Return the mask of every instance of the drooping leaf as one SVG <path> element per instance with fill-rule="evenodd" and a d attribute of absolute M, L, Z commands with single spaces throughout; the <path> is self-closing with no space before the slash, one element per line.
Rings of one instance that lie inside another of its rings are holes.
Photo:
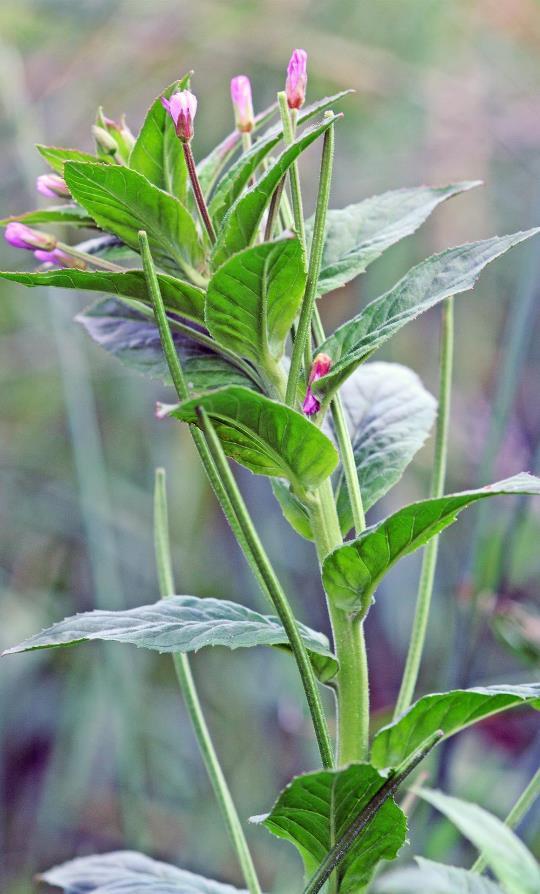
<path fill-rule="evenodd" d="M 129 368 L 172 385 L 167 364 L 163 352 L 158 330 L 152 318 L 123 301 L 111 298 L 98 301 L 76 317 L 93 340 Z M 249 387 L 254 387 L 253 383 L 243 372 L 220 355 L 177 332 L 173 332 L 174 342 L 186 376 L 189 388 L 195 393 L 223 387 L 224 383 L 239 384 Z"/>
<path fill-rule="evenodd" d="M 499 685 L 431 694 L 422 697 L 394 722 L 383 727 L 375 736 L 372 748 L 371 761 L 378 768 L 396 767 L 416 750 L 435 731 L 442 730 L 446 738 L 485 718 L 522 704 L 528 704 L 540 711 L 540 684 L 525 684 L 521 685 Z"/>
<path fill-rule="evenodd" d="M 91 271 L 82 271 L 66 268 L 33 273 L 15 272 L 0 272 L 0 277 L 29 287 L 48 286 L 107 293 L 130 298 L 150 304 L 143 270 L 129 270 L 125 272 Z M 204 292 L 199 288 L 167 274 L 157 274 L 164 303 L 167 309 L 189 319 L 200 323 L 204 323 Z"/>
<path fill-rule="evenodd" d="M 476 873 L 460 868 L 434 862 L 420 857 L 416 857 L 417 866 L 404 868 L 386 874 L 376 881 L 374 888 L 375 894 L 419 894 L 423 892 L 427 894 L 503 894 L 502 889 L 494 882 Z"/>
<path fill-rule="evenodd" d="M 281 360 L 290 328 L 298 313 L 304 291 L 306 278 L 301 243 L 296 237 L 257 245 L 236 254 L 218 269 L 209 283 L 206 299 L 206 323 L 211 334 L 219 343 L 258 364 Z"/>
<path fill-rule="evenodd" d="M 261 162 L 281 140 L 283 131 L 281 125 L 277 124 L 261 136 L 254 144 L 249 151 L 242 154 L 221 179 L 215 191 L 209 206 L 210 215 L 219 226 L 227 212 L 246 186 Z M 352 91 L 347 90 L 330 97 L 326 97 L 300 110 L 298 121 L 299 126 L 318 114 L 323 112 L 333 106 Z"/>
<path fill-rule="evenodd" d="M 41 155 L 55 172 L 63 176 L 64 172 L 64 164 L 69 161 L 89 162 L 96 163 L 99 161 L 105 164 L 115 162 L 112 160 L 103 159 L 99 160 L 95 155 L 75 149 L 46 146 L 38 143 L 36 147 Z"/>
<path fill-rule="evenodd" d="M 173 83 L 154 100 L 146 116 L 129 158 L 129 167 L 143 175 L 154 185 L 178 198 L 182 203 L 186 203 L 188 175 L 182 144 L 176 134 L 173 120 L 160 101 L 162 97 L 169 98 L 171 94 L 186 89 L 189 85 L 190 75 L 188 74 L 181 79 Z"/>
<path fill-rule="evenodd" d="M 337 549 L 326 558 L 323 565 L 323 578 L 326 591 L 330 599 L 342 609 L 363 616 L 368 610 L 379 582 L 397 560 L 422 546 L 456 520 L 458 514 L 466 507 L 481 500 L 501 494 L 540 494 L 540 478 L 522 473 L 483 488 L 418 502 L 405 507 L 377 524 L 369 528 L 358 538 Z"/>
<path fill-rule="evenodd" d="M 338 116 L 333 116 L 308 129 L 280 155 L 256 184 L 238 198 L 224 217 L 221 231 L 214 247 L 213 256 L 214 269 L 224 263 L 231 255 L 244 249 L 252 243 L 266 208 L 276 187 L 295 159 L 310 145 L 333 124 Z"/>
<path fill-rule="evenodd" d="M 210 880 L 133 851 L 119 851 L 112 853 L 80 857 L 53 868 L 39 876 L 40 880 L 62 889 L 67 894 L 147 894 L 219 894 L 248 894 L 229 885 Z"/>
<path fill-rule="evenodd" d="M 21 222 L 27 225 L 33 225 L 59 223 L 72 225 L 80 227 L 91 227 L 95 225 L 93 220 L 84 209 L 77 205 L 72 203 L 67 203 L 57 206 L 53 206 L 24 213 L 24 214 L 11 216 L 0 221 L 0 226 L 5 226 L 9 223 L 15 221 Z"/>
<path fill-rule="evenodd" d="M 318 291 L 322 295 L 343 286 L 360 274 L 389 247 L 416 231 L 438 205 L 451 197 L 480 185 L 480 181 L 470 181 L 437 188 L 424 186 L 394 190 L 364 200 L 341 209 L 328 211 L 325 240 Z M 313 224 L 313 218 L 305 225 L 310 239 Z"/>
<path fill-rule="evenodd" d="M 398 482 L 417 451 L 422 447 L 431 430 L 436 414 L 436 401 L 424 387 L 416 373 L 404 366 L 394 363 L 374 362 L 361 365 L 343 385 L 340 393 L 351 438 L 364 509 L 368 510 Z M 339 518 L 343 533 L 347 533 L 354 524 L 343 471 L 340 467 L 335 487 Z M 331 423 L 327 416 L 325 431 L 332 431 Z"/>
<path fill-rule="evenodd" d="M 255 392 L 244 388 L 232 386 L 181 404 L 170 414 L 189 423 L 198 424 L 197 407 L 204 407 L 215 426 L 216 432 L 227 455 L 257 474 L 285 478 L 298 488 L 315 488 L 330 475 L 337 463 L 337 452 L 329 439 L 305 417 L 295 410 Z"/>
<path fill-rule="evenodd" d="M 356 316 L 337 329 L 318 349 L 332 357 L 333 364 L 328 374 L 315 383 L 315 388 L 323 394 L 333 393 L 352 372 L 356 367 L 405 325 L 445 298 L 471 289 L 483 268 L 489 263 L 512 247 L 540 232 L 540 227 L 503 237 L 497 237 L 453 248 L 433 256 L 410 270 L 392 289 L 369 304 Z"/>
<path fill-rule="evenodd" d="M 136 251 L 139 249 L 138 232 L 142 229 L 146 230 L 153 258 L 157 265 L 172 273 L 178 273 L 179 269 L 189 272 L 201 259 L 201 249 L 195 223 L 186 208 L 174 197 L 152 185 L 144 176 L 123 166 L 68 162 L 64 170 L 66 181 L 75 199 L 85 208 L 101 228 L 111 232 Z"/>
<path fill-rule="evenodd" d="M 3 652 L 9 654 L 40 649 L 70 646 L 83 642 L 97 640 L 127 643 L 162 653 L 185 653 L 211 646 L 220 646 L 232 649 L 260 646 L 274 646 L 287 647 L 288 641 L 285 631 L 277 617 L 263 615 L 244 606 L 227 600 L 189 596 L 174 596 L 152 604 L 121 611 L 94 610 L 69 617 Z M 300 624 L 299 629 L 317 671 L 324 680 L 330 679 L 337 672 L 337 664 L 325 636 Z"/>
<path fill-rule="evenodd" d="M 291 526 L 298 534 L 308 540 L 313 540 L 313 533 L 308 512 L 303 504 L 294 494 L 287 483 L 275 478 L 272 482 L 272 487 L 274 495 L 279 503 L 284 516 Z"/>
<path fill-rule="evenodd" d="M 306 876 L 311 876 L 355 818 L 371 800 L 386 780 L 370 764 L 353 764 L 341 770 L 323 770 L 296 777 L 283 791 L 269 814 L 252 818 L 253 822 L 264 825 L 273 834 L 294 844 L 303 858 Z M 391 797 L 383 805 L 355 842 L 342 864 L 342 877 L 339 894 L 354 894 L 368 882 L 379 860 L 393 860 L 406 840 L 406 817 Z"/>
<path fill-rule="evenodd" d="M 537 894 L 540 889 L 540 867 L 534 857 L 520 839 L 499 819 L 477 805 L 445 794 L 441 792 L 422 788 L 417 791 L 421 797 L 446 816 L 481 853 L 508 894 Z"/>

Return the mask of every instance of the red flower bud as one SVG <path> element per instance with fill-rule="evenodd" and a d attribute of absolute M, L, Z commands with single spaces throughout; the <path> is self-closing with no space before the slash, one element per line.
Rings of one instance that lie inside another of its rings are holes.
<path fill-rule="evenodd" d="M 328 354 L 320 353 L 315 358 L 313 362 L 308 381 L 308 386 L 302 408 L 305 415 L 311 416 L 320 411 L 320 402 L 313 392 L 311 387 L 312 383 L 326 375 L 331 367 L 332 361 Z"/>
<path fill-rule="evenodd" d="M 184 90 L 174 94 L 168 99 L 162 97 L 162 104 L 171 116 L 175 125 L 177 135 L 182 142 L 190 142 L 194 134 L 193 123 L 197 108 L 197 98 L 188 90 Z"/>

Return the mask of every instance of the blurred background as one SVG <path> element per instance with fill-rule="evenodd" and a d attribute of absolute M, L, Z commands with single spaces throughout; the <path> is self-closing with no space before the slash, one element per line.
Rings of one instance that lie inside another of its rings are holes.
<path fill-rule="evenodd" d="M 45 171 L 33 142 L 93 149 L 90 130 L 98 104 L 114 119 L 124 112 L 135 131 L 156 94 L 190 68 L 199 102 L 194 153 L 200 158 L 232 128 L 228 81 L 239 72 L 251 76 L 258 109 L 273 101 L 294 46 L 309 52 L 309 100 L 352 86 L 358 92 L 341 104 L 332 205 L 340 206 L 390 188 L 482 178 L 486 186 L 444 204 L 418 234 L 395 247 L 349 288 L 326 298 L 321 312 L 330 329 L 396 281 L 412 265 L 442 247 L 540 224 L 540 4 L 534 0 L 333 0 L 124 0 L 21 0 L 0 7 L 0 215 L 36 208 L 35 176 Z M 72 319 L 88 301 L 74 293 L 32 289 L 0 283 L 0 645 L 3 649 L 67 614 L 98 607 L 135 606 L 158 598 L 151 537 L 153 468 L 166 466 L 178 592 L 232 598 L 260 608 L 261 599 L 207 486 L 184 428 L 153 419 L 154 400 L 171 398 L 167 390 L 128 371 L 94 345 Z M 0 889 L 7 894 L 29 893 L 33 874 L 73 855 L 128 847 L 142 850 L 206 875 L 240 883 L 238 870 L 197 752 L 168 658 L 121 646 L 94 646 L 14 656 L 0 664 Z M 472 509 L 444 536 L 420 693 L 458 685 L 537 680 L 540 649 L 540 505 L 517 498 L 490 503 L 489 513 Z M 540 253 L 533 239 L 485 272 L 476 291 L 457 298 L 456 360 L 448 489 L 464 489 L 523 470 L 540 472 Z M 231 653 L 217 649 L 203 652 L 192 661 L 210 724 L 242 817 L 265 812 L 290 775 L 315 767 L 317 760 L 294 666 L 283 655 L 259 650 Z M 439 784 L 504 816 L 539 763 L 540 729 L 531 711 L 517 709 L 461 735 L 430 768 L 430 784 Z M 420 564 L 416 555 L 386 579 L 368 623 L 368 642 L 374 710 L 382 723 L 398 689 L 410 627 Z M 239 480 L 301 619 L 324 629 L 326 621 L 312 546 L 287 528 L 264 480 L 239 471 Z M 378 356 L 411 365 L 436 392 L 439 312 L 436 308 L 402 331 Z M 469 866 L 473 855 L 449 826 L 416 806 L 404 860 L 416 853 Z M 289 891 L 300 878 L 300 864 L 293 849 L 252 828 L 249 835 L 266 891 Z M 427 494 L 432 450 L 430 442 L 371 519 Z M 318 157 L 308 153 L 301 171 L 308 210 L 313 206 Z M 540 853 L 539 810 L 535 810 L 519 830 L 532 848 Z M 471 653 L 467 610 L 472 598 L 478 606 L 479 637 Z M 1 244 L 2 269 L 23 266 L 28 259 Z"/>

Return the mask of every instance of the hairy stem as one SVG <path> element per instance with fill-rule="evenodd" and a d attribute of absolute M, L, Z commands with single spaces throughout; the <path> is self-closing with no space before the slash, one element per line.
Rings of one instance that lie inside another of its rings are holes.
<path fill-rule="evenodd" d="M 212 440 L 213 450 L 200 430 L 192 426 L 192 436 L 214 491 L 235 536 L 262 590 L 275 607 L 290 640 L 290 645 L 297 662 L 311 714 L 323 765 L 327 768 L 333 764 L 332 748 L 326 720 L 322 706 L 313 669 L 290 606 L 255 530 L 219 442 L 210 423 L 207 431 L 215 436 Z M 164 352 L 175 388 L 180 399 L 184 400 L 189 396 L 186 381 L 175 349 L 145 231 L 141 231 L 139 235 L 143 264 L 149 292 L 154 308 Z"/>
<path fill-rule="evenodd" d="M 196 203 L 198 207 L 201 218 L 209 237 L 211 243 L 214 244 L 216 240 L 215 232 L 202 191 L 197 174 L 195 162 L 190 142 L 183 142 L 182 144 L 187 167 L 191 182 Z"/>
<path fill-rule="evenodd" d="M 173 660 L 177 676 L 201 755 L 241 867 L 244 878 L 250 894 L 262 894 L 254 865 L 235 805 L 216 752 L 203 712 L 196 688 L 188 656 L 184 654 L 173 654 Z M 166 598 L 174 594 L 175 590 L 170 549 L 165 473 L 164 469 L 157 469 L 155 479 L 154 502 L 154 540 L 156 564 L 161 598 Z"/>
<path fill-rule="evenodd" d="M 307 371 L 311 364 L 310 360 L 311 354 L 310 333 L 313 310 L 317 294 L 317 287 L 321 264 L 324 242 L 326 218 L 330 191 L 334 150 L 334 127 L 332 124 L 325 133 L 324 138 L 319 185 L 306 287 L 294 342 L 287 385 L 286 401 L 289 406 L 295 406 L 298 385 L 304 352 L 307 345 L 307 355 L 304 361 Z"/>
<path fill-rule="evenodd" d="M 513 829 L 517 826 L 533 805 L 540 796 L 540 768 L 539 768 L 510 811 L 505 819 L 504 823 L 508 828 Z M 487 863 L 481 854 L 471 868 L 471 871 L 480 874 L 486 869 Z"/>
<path fill-rule="evenodd" d="M 296 232 L 305 250 L 305 227 L 298 165 L 295 160 L 290 167 L 289 174 L 294 222 Z M 294 142 L 295 134 L 295 119 L 291 117 L 287 102 L 286 93 L 283 91 L 278 94 L 278 100 L 283 132 L 283 138 L 285 146 L 289 146 Z"/>
<path fill-rule="evenodd" d="M 432 596 L 437 559 L 439 538 L 435 537 L 425 547 L 423 558 L 411 638 L 402 681 L 394 713 L 394 720 L 409 707 L 413 699 L 424 646 Z M 430 494 L 431 498 L 443 496 L 446 472 L 449 422 L 451 398 L 454 330 L 454 316 L 453 297 L 445 299 L 442 312 L 440 359 L 439 403 L 435 443 L 435 455 Z"/>

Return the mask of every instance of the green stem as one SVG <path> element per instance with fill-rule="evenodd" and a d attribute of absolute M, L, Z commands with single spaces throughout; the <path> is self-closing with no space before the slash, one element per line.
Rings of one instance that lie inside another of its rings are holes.
<path fill-rule="evenodd" d="M 434 583 L 437 559 L 439 538 L 435 537 L 426 545 L 423 558 L 415 614 L 410 643 L 402 681 L 394 713 L 394 720 L 408 708 L 413 699 L 424 646 Z M 434 463 L 430 493 L 431 498 L 443 496 L 446 472 L 452 380 L 454 330 L 454 313 L 453 298 L 449 297 L 444 303 L 442 313 L 440 359 L 439 405 L 436 430 Z"/>
<path fill-rule="evenodd" d="M 250 894 L 262 894 L 253 862 L 237 811 L 225 778 L 206 723 L 187 654 L 173 654 L 173 660 L 176 673 L 200 752 L 234 847 Z M 170 549 L 165 473 L 164 469 L 157 469 L 155 479 L 154 502 L 154 537 L 156 564 L 161 598 L 166 598 L 174 594 L 175 590 Z"/>
<path fill-rule="evenodd" d="M 74 246 L 58 241 L 57 244 L 57 248 L 73 257 L 93 266 L 112 272 L 124 272 L 124 268 L 97 255 L 84 252 L 79 250 Z"/>
<path fill-rule="evenodd" d="M 291 362 L 287 384 L 286 401 L 289 406 L 295 406 L 302 359 L 306 348 L 308 355 L 305 359 L 306 371 L 310 368 L 311 342 L 310 332 L 313 310 L 317 295 L 317 287 L 324 244 L 326 217 L 329 200 L 334 150 L 334 127 L 332 124 L 325 133 L 324 138 L 319 185 L 306 287 L 291 358 Z"/>
<path fill-rule="evenodd" d="M 297 623 L 287 598 L 277 578 L 259 538 L 230 468 L 221 444 L 210 419 L 203 407 L 198 407 L 198 414 L 214 464 L 226 491 L 244 536 L 255 559 L 265 583 L 265 588 L 285 630 L 301 676 L 316 735 L 322 762 L 325 768 L 333 767 L 333 756 L 327 724 L 319 694 L 318 686 L 310 659 L 305 645 L 299 632 Z"/>
<path fill-rule="evenodd" d="M 404 765 L 393 772 L 360 813 L 352 822 L 334 846 L 329 852 L 305 888 L 303 894 L 317 894 L 334 871 L 340 866 L 358 837 L 374 817 L 383 805 L 397 790 L 404 781 L 440 740 L 443 735 L 443 731 L 437 731 L 420 747 Z"/>
<path fill-rule="evenodd" d="M 289 174 L 294 221 L 296 232 L 305 250 L 305 227 L 298 165 L 295 160 L 290 167 Z M 295 136 L 295 120 L 291 115 L 287 102 L 286 93 L 283 91 L 278 94 L 278 100 L 283 132 L 283 138 L 285 146 L 289 146 L 294 142 Z"/>
<path fill-rule="evenodd" d="M 215 493 L 234 534 L 262 590 L 274 606 L 290 639 L 290 645 L 297 662 L 306 694 L 324 767 L 332 766 L 333 762 L 331 743 L 313 669 L 303 641 L 299 634 L 295 619 L 284 593 L 255 530 L 220 445 L 214 432 L 213 451 L 199 428 L 191 427 L 192 436 Z M 180 400 L 185 400 L 188 395 L 187 385 L 174 345 L 145 231 L 140 231 L 139 236 L 144 269 L 150 296 L 155 310 L 156 318 L 164 352 L 174 385 Z"/>
<path fill-rule="evenodd" d="M 539 768 L 505 819 L 504 823 L 508 828 L 513 829 L 517 826 L 533 805 L 540 796 L 540 768 Z M 471 871 L 480 874 L 486 869 L 487 863 L 481 854 L 471 868 Z"/>

